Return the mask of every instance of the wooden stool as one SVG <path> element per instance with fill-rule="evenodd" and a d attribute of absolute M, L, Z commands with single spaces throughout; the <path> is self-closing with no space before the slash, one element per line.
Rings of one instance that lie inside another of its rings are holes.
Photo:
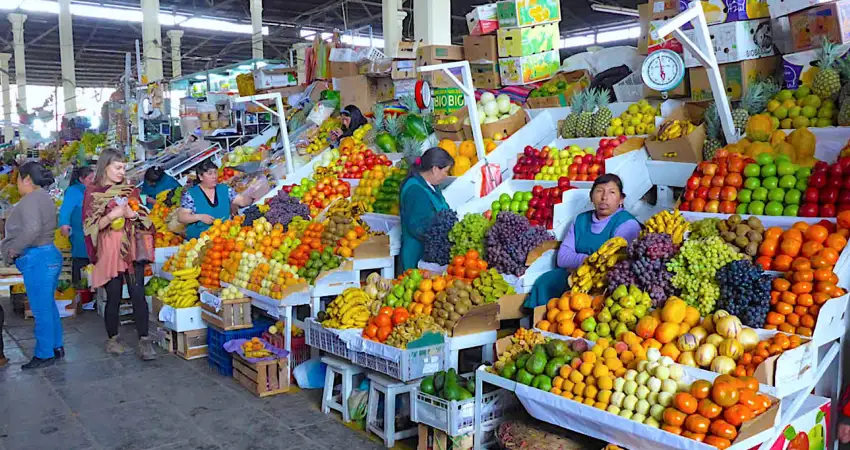
<path fill-rule="evenodd" d="M 370 381 L 370 390 L 368 402 L 367 429 L 383 439 L 386 447 L 392 448 L 397 440 L 415 436 L 419 433 L 415 426 L 406 430 L 395 431 L 396 409 L 396 396 L 406 394 L 410 396 L 411 417 L 414 399 L 412 394 L 416 389 L 418 382 L 405 383 L 379 374 L 371 373 L 367 376 Z M 378 411 L 381 400 L 378 395 L 383 395 L 384 407 L 383 427 L 378 426 Z"/>
<path fill-rule="evenodd" d="M 322 401 L 322 409 L 323 413 L 328 414 L 333 409 L 341 412 L 345 422 L 350 422 L 350 415 L 348 403 L 353 388 L 355 376 L 361 375 L 365 375 L 363 368 L 349 363 L 341 359 L 329 356 L 324 356 L 320 360 L 327 365 L 324 390 Z M 334 397 L 335 380 L 337 373 L 342 378 L 341 385 L 340 400 L 338 403 Z"/>

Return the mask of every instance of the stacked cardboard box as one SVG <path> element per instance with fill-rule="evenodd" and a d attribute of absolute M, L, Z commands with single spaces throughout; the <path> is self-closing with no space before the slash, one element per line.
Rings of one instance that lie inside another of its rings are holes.
<path fill-rule="evenodd" d="M 497 14 L 499 19 L 498 40 L 499 69 L 502 86 L 523 85 L 551 78 L 560 68 L 558 24 L 561 18 L 560 4 L 559 0 L 539 0 L 533 4 L 517 0 L 497 1 Z"/>
<path fill-rule="evenodd" d="M 499 20 L 496 3 L 488 4 L 474 7 L 472 12 L 467 14 L 467 20 L 469 35 L 464 37 L 464 58 L 469 61 L 473 84 L 476 88 L 491 89 L 501 89 L 498 60 L 498 42 L 496 34 L 499 28 Z"/>
<path fill-rule="evenodd" d="M 464 49 L 462 46 L 446 45 L 426 45 L 417 47 L 416 56 L 416 67 L 441 64 L 449 62 L 464 60 Z M 429 72 L 419 73 L 419 78 L 428 82 L 432 88 L 451 88 L 456 87 L 455 83 L 442 71 L 433 71 Z M 458 69 L 450 71 L 459 81 L 461 78 L 461 71 Z"/>
<path fill-rule="evenodd" d="M 417 42 L 409 42 L 403 41 L 398 44 L 396 56 L 392 62 L 391 77 L 395 92 L 395 98 L 399 98 L 406 95 L 414 95 L 415 83 L 418 78 L 416 67 L 416 56 L 419 45 Z"/>

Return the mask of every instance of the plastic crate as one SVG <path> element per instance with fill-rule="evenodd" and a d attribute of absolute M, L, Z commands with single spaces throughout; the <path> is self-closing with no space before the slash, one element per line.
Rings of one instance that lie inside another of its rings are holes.
<path fill-rule="evenodd" d="M 306 341 L 306 345 L 313 347 L 340 357 L 350 361 L 354 361 L 354 356 L 356 352 L 348 349 L 347 344 L 343 341 L 335 334 L 329 330 L 325 329 L 322 325 L 309 318 L 305 323 L 307 328 L 305 331 Z"/>
<path fill-rule="evenodd" d="M 353 362 L 358 365 L 375 371 L 405 382 L 424 377 L 445 369 L 445 344 L 439 344 L 420 348 L 398 350 L 399 357 L 397 362 L 388 358 L 365 352 L 354 352 Z"/>
<path fill-rule="evenodd" d="M 475 399 L 471 398 L 463 401 L 449 401 L 417 391 L 413 411 L 413 421 L 425 424 L 440 430 L 453 437 L 463 435 L 474 431 L 474 406 Z M 493 425 L 501 419 L 513 404 L 513 397 L 505 390 L 500 388 L 482 396 L 482 411 L 481 424 L 483 428 Z"/>
<path fill-rule="evenodd" d="M 223 331 L 213 326 L 208 326 L 207 330 L 208 358 L 210 367 L 215 368 L 222 376 L 232 376 L 233 367 L 231 355 L 222 348 L 226 342 L 235 339 L 249 339 L 255 337 L 261 337 L 263 332 L 274 323 L 268 319 L 262 317 L 258 317 L 254 319 L 254 326 L 249 329 L 227 331 Z"/>
<path fill-rule="evenodd" d="M 306 335 L 294 336 L 291 339 L 291 355 L 292 369 L 311 358 L 309 347 L 306 342 Z M 262 337 L 274 347 L 285 350 L 285 341 L 284 336 L 278 334 L 272 335 L 267 332 L 263 332 Z M 294 372 L 292 378 L 294 381 Z"/>
<path fill-rule="evenodd" d="M 640 72 L 633 72 L 612 86 L 618 102 L 636 102 L 643 98 L 643 84 Z"/>

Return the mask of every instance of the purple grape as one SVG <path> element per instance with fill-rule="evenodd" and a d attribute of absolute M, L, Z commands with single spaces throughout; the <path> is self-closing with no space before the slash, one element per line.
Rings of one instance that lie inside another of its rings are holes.
<path fill-rule="evenodd" d="M 622 261 L 610 269 L 608 273 L 608 289 L 612 291 L 621 285 L 635 285 L 649 294 L 654 307 L 661 306 L 670 296 L 678 295 L 678 291 L 672 284 L 672 274 L 666 270 L 666 266 L 669 261 L 679 250 L 678 246 L 673 243 L 670 235 L 662 233 L 650 233 L 632 241 L 628 248 L 629 260 Z"/>
<path fill-rule="evenodd" d="M 425 243 L 423 253 L 423 261 L 443 265 L 449 264 L 450 259 L 451 243 L 449 239 L 449 233 L 456 223 L 458 222 L 457 215 L 453 210 L 447 209 L 438 212 L 432 220 L 431 226 L 425 231 Z"/>
<path fill-rule="evenodd" d="M 527 218 L 508 211 L 504 211 L 499 213 L 492 227 L 487 231 L 485 240 L 489 265 L 502 273 L 522 276 L 525 272 L 528 253 L 545 241 L 554 240 L 554 236 L 542 227 L 530 225 Z"/>

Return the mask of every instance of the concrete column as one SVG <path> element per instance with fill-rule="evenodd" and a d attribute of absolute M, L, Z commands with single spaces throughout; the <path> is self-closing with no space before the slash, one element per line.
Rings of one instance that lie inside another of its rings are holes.
<path fill-rule="evenodd" d="M 295 51 L 295 61 L 297 69 L 299 84 L 303 84 L 306 83 L 306 67 L 305 63 L 306 57 L 306 49 L 311 47 L 311 43 L 304 42 L 294 43 L 293 48 Z"/>
<path fill-rule="evenodd" d="M 176 78 L 182 76 L 182 64 L 181 41 L 184 31 L 182 30 L 171 30 L 167 32 L 167 34 L 170 40 L 171 48 L 172 72 L 172 78 Z"/>
<path fill-rule="evenodd" d="M 413 0 L 414 6 L 414 36 L 416 41 L 421 41 L 423 45 L 451 45 L 451 0 Z"/>
<path fill-rule="evenodd" d="M 17 103 L 25 110 L 27 110 L 26 85 L 26 72 L 25 55 L 24 32 L 23 25 L 27 17 L 25 14 L 11 13 L 7 17 L 12 24 L 13 32 L 14 55 L 16 78 L 16 83 L 18 92 Z"/>
<path fill-rule="evenodd" d="M 386 56 L 393 57 L 397 56 L 398 43 L 402 37 L 403 21 L 407 14 L 406 12 L 400 10 L 401 6 L 400 0 L 382 0 L 382 26 L 384 42 L 384 47 L 383 51 Z"/>
<path fill-rule="evenodd" d="M 14 131 L 11 125 L 12 119 L 12 112 L 13 108 L 11 100 L 10 89 L 10 80 L 8 74 L 10 60 L 12 55 L 8 53 L 0 53 L 0 89 L 2 93 L 3 120 L 5 121 L 5 126 L 3 127 L 3 131 L 6 143 L 11 142 L 14 137 Z"/>
<path fill-rule="evenodd" d="M 77 115 L 75 68 L 72 20 L 70 9 L 70 0 L 59 0 L 59 27 L 61 68 L 65 117 L 73 117 Z"/>
<path fill-rule="evenodd" d="M 260 59 L 264 58 L 263 45 L 262 22 L 262 0 L 250 0 L 250 7 L 252 27 L 252 59 Z"/>
<path fill-rule="evenodd" d="M 141 7 L 143 15 L 143 46 L 145 69 L 145 75 L 148 82 L 160 81 L 163 77 L 162 52 L 162 44 L 161 29 L 159 21 L 159 0 L 141 0 Z"/>

